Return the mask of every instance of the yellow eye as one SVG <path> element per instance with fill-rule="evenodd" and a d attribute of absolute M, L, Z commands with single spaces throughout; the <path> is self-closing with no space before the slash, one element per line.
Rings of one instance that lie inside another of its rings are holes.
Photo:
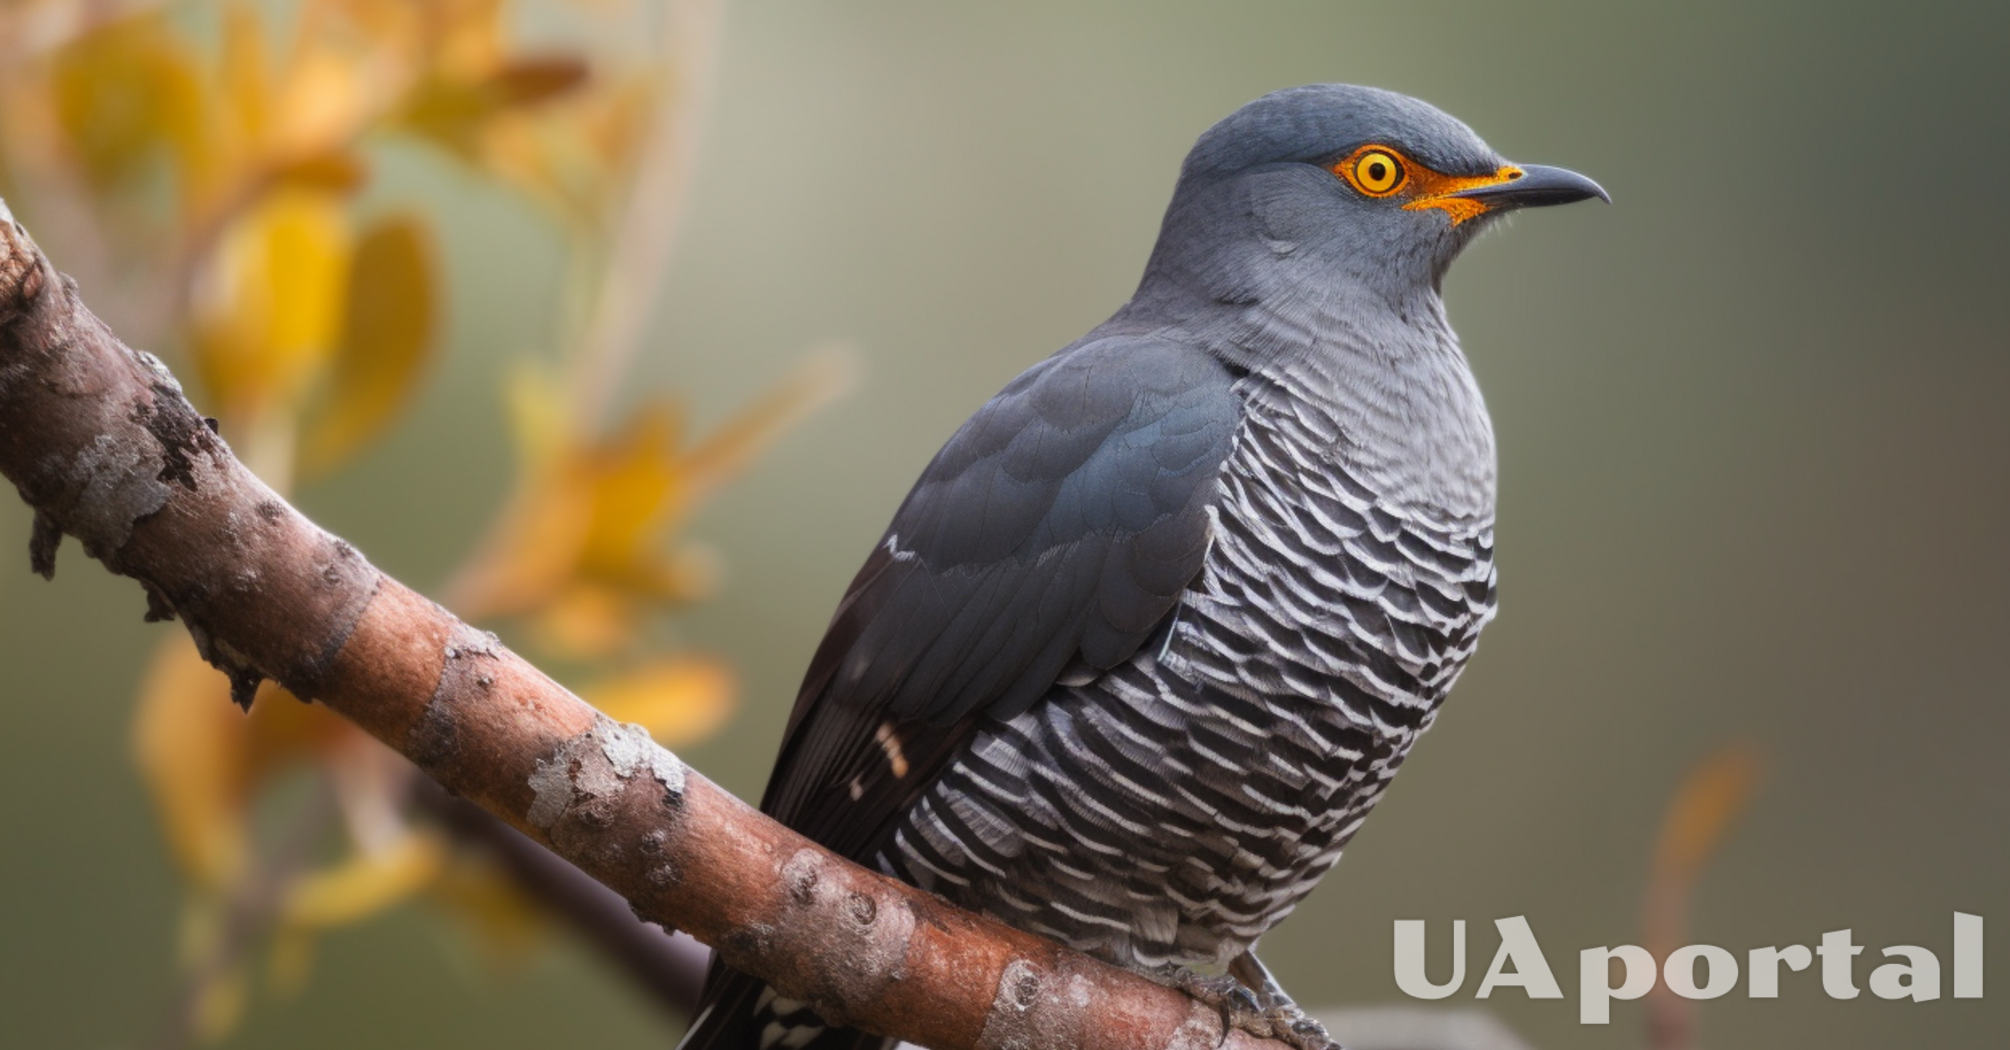
<path fill-rule="evenodd" d="M 1359 155 L 1354 161 L 1352 167 L 1352 180 L 1358 189 L 1371 196 L 1384 196 L 1395 191 L 1404 181 L 1405 173 L 1401 162 L 1389 152 L 1377 149 L 1371 149 Z"/>

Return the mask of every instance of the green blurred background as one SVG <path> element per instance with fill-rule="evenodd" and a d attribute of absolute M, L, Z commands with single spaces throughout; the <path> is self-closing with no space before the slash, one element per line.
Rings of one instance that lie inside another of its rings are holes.
<path fill-rule="evenodd" d="M 1322 79 L 1371 83 L 1418 95 L 1461 117 L 1510 158 L 1569 166 L 1602 180 L 1617 203 L 1532 214 L 1472 247 L 1447 284 L 1448 305 L 1488 397 L 1502 449 L 1501 614 L 1436 728 L 1336 872 L 1265 944 L 1265 956 L 1302 1003 L 1399 1001 L 1389 967 L 1392 919 L 1430 918 L 1439 955 L 1450 918 L 1472 925 L 1465 1006 L 1494 948 L 1491 919 L 1528 915 L 1568 998 L 1535 1003 L 1508 989 L 1487 1003 L 1539 1048 L 1640 1046 L 1640 1004 L 1617 1004 L 1610 1029 L 1577 1024 L 1576 951 L 1639 940 L 1640 898 L 1657 821 L 1684 773 L 1727 739 L 1755 740 L 1767 755 L 1764 788 L 1698 886 L 1691 939 L 1743 951 L 1855 929 L 1862 985 L 1882 945 L 1924 944 L 1951 966 L 1951 912 L 2010 922 L 2010 693 L 2004 672 L 2010 569 L 1998 536 L 2010 512 L 2010 346 L 2005 324 L 2010 17 L 1992 5 L 1339 3 L 1031 3 L 988 5 L 747 0 L 731 7 L 720 83 L 686 235 L 663 289 L 641 379 L 685 392 L 703 421 L 752 396 L 811 344 L 845 337 L 867 363 L 860 391 L 788 438 L 694 524 L 729 567 L 724 593 L 681 621 L 682 641 L 723 654 L 744 673 L 745 699 L 730 729 L 685 757 L 738 794 L 758 795 L 799 674 L 840 591 L 921 465 L 959 422 L 1011 376 L 1104 318 L 1132 289 L 1185 148 L 1213 121 L 1265 90 Z M 178 886 L 126 751 L 135 676 L 164 627 L 141 624 L 142 595 L 66 549 L 53 586 L 27 574 L 27 511 L 0 510 L 0 779 L 6 863 L 0 867 L 0 1045 L 128 1047 L 153 1028 L 169 996 Z M 300 497 L 307 511 L 416 586 L 433 586 L 500 500 L 508 478 L 494 367 L 557 310 L 553 234 L 473 177 L 417 155 L 392 159 L 391 187 L 437 207 L 451 276 L 450 355 L 414 415 L 361 465 Z M 663 1046 L 672 1032 L 584 948 L 563 947 L 515 978 L 492 977 L 437 915 L 410 907 L 329 938 L 307 992 L 288 1004 L 261 997 L 232 1047 Z M 2000 1047 L 2010 1035 L 2009 995 L 1922 1003 L 1827 999 L 1812 972 L 1786 976 L 1778 1001 L 1731 996 L 1702 1005 L 1702 1041 L 1710 1047 Z"/>

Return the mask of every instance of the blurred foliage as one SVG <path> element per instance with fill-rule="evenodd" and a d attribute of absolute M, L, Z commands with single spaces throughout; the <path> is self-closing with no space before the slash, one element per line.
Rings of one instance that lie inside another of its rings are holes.
<path fill-rule="evenodd" d="M 518 362 L 502 386 L 516 437 L 517 490 L 448 589 L 462 616 L 524 623 L 533 642 L 579 671 L 582 694 L 674 745 L 711 734 L 730 712 L 736 688 L 729 668 L 699 653 L 652 653 L 643 638 L 648 620 L 705 595 L 716 573 L 707 554 L 673 538 L 689 511 L 846 380 L 844 358 L 827 352 L 710 435 L 690 436 L 675 398 L 650 393 L 627 418 L 608 418 L 607 392 L 616 388 L 677 222 L 660 196 L 677 192 L 702 104 L 705 57 L 716 44 L 712 4 L 597 1 L 563 8 L 582 40 L 543 50 L 519 40 L 524 13 L 502 0 L 304 0 L 295 4 L 50 2 L 0 3 L 0 189 L 130 343 L 178 349 L 233 449 L 278 490 L 340 468 L 394 426 L 435 364 L 444 313 L 442 259 L 424 201 L 365 206 L 374 152 L 392 140 L 415 142 L 510 189 L 565 231 L 571 292 L 585 291 L 542 357 Z M 233 1030 L 250 994 L 252 961 L 263 954 L 272 986 L 292 990 L 308 979 L 314 937 L 423 893 L 465 920 L 493 958 L 523 958 L 539 944 L 542 918 L 495 866 L 412 811 L 409 766 L 351 725 L 268 684 L 248 716 L 227 704 L 228 686 L 179 631 L 161 645 L 141 687 L 133 728 L 133 752 L 189 891 L 181 938 L 186 987 L 161 1043 L 217 1040 Z"/>
<path fill-rule="evenodd" d="M 1698 881 L 1760 789 L 1764 764 L 1762 750 L 1753 742 L 1737 740 L 1722 745 L 1693 764 L 1668 803 L 1655 842 L 1643 904 L 1643 943 L 1658 963 L 1665 964 L 1669 955 L 1688 943 L 1690 911 Z M 1672 993 L 1665 982 L 1657 982 L 1649 993 L 1645 1019 L 1650 1050 L 1692 1050 L 1696 1046 L 1697 1002 Z"/>

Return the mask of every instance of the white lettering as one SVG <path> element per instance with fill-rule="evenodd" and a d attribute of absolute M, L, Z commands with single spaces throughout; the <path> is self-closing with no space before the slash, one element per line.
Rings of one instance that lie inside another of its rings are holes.
<path fill-rule="evenodd" d="M 1690 999 L 1713 999 L 1724 995 L 1736 985 L 1738 978 L 1738 965 L 1734 956 L 1725 949 L 1710 945 L 1689 945 L 1670 953 L 1663 966 L 1663 980 L 1667 987 L 1677 995 Z M 1700 960 L 1705 964 L 1706 977 L 1703 985 L 1699 988 L 1694 981 L 1695 964 Z"/>
<path fill-rule="evenodd" d="M 1610 949 L 1604 947 L 1585 949 L 1580 954 L 1580 1022 L 1584 1024 L 1608 1024 L 1610 1020 L 1610 1002 L 1613 998 L 1628 1000 L 1640 998 L 1653 988 L 1656 975 L 1656 966 L 1652 955 L 1643 948 L 1633 945 L 1623 945 Z M 1617 989 L 1610 985 L 1610 962 L 1614 958 L 1624 963 L 1625 977 Z"/>
<path fill-rule="evenodd" d="M 1824 989 L 1830 997 L 1838 999 L 1853 999 L 1860 993 L 1852 982 L 1852 959 L 1864 949 L 1851 942 L 1851 929 L 1826 932 L 1815 954 L 1822 956 L 1822 979 Z"/>
<path fill-rule="evenodd" d="M 1781 949 L 1769 947 L 1752 949 L 1748 954 L 1749 983 L 1747 996 L 1755 998 L 1777 998 L 1779 993 L 1778 965 L 1783 962 L 1793 971 L 1805 970 L 1811 965 L 1813 956 L 1807 946 L 1797 944 Z"/>
<path fill-rule="evenodd" d="M 1957 998 L 1983 998 L 1983 931 L 1984 921 L 1981 916 L 1956 912 L 1954 916 L 1954 963 L 1953 996 Z"/>
<path fill-rule="evenodd" d="M 1887 963 L 1876 968 L 1870 976 L 1869 985 L 1874 994 L 1884 999 L 1898 999 L 1910 997 L 1914 1002 L 1932 1000 L 1940 998 L 1940 970 L 1938 957 L 1928 949 L 1915 946 L 1894 946 L 1883 949 L 1884 957 L 1903 956 L 1908 960 L 1904 963 Z"/>
<path fill-rule="evenodd" d="M 1516 916 L 1495 920 L 1502 942 L 1476 994 L 1476 998 L 1487 999 L 1495 986 L 1519 986 L 1533 999 L 1558 999 L 1563 997 L 1559 987 L 1525 917 Z M 1503 972 L 1503 965 L 1511 960 L 1516 968 L 1512 973 Z"/>
<path fill-rule="evenodd" d="M 1396 920 L 1394 932 L 1394 975 L 1399 988 L 1406 994 L 1419 999 L 1435 1000 L 1454 994 L 1463 984 L 1466 963 L 1465 920 L 1453 921 L 1452 973 L 1450 981 L 1443 984 L 1433 984 L 1427 977 L 1426 924 L 1425 920 Z"/>
<path fill-rule="evenodd" d="M 1639 1000 L 1661 983 L 1670 994 L 1691 1000 L 1713 1000 L 1733 993 L 1739 984 L 1741 960 L 1732 951 L 1710 944 L 1688 944 L 1659 959 L 1638 945 L 1590 948 L 1580 951 L 1580 1023 L 1610 1024 L 1613 1000 Z M 1754 999 L 1780 999 L 1781 969 L 1799 972 L 1812 969 L 1818 957 L 1822 990 L 1831 999 L 1852 1001 L 1863 994 L 1856 982 L 1855 961 L 1867 949 L 1854 941 L 1852 928 L 1824 932 L 1813 950 L 1805 944 L 1751 948 L 1742 962 L 1749 974 L 1745 995 Z M 1494 920 L 1501 942 L 1473 996 L 1488 999 L 1496 988 L 1520 988 L 1529 999 L 1560 999 L 1565 997 L 1525 915 Z M 1414 999 L 1443 1000 L 1461 991 L 1467 975 L 1466 920 L 1452 921 L 1450 979 L 1437 983 L 1430 978 L 1428 920 L 1396 920 L 1393 933 L 1394 976 L 1401 991 Z M 1944 996 L 1942 959 L 1934 950 L 1912 944 L 1880 948 L 1884 960 L 1868 972 L 1866 986 L 1880 1000 L 1928 1002 Z M 1952 997 L 1976 1000 L 1984 996 L 1984 919 L 1981 915 L 1953 912 Z M 1612 963 L 1621 964 L 1616 980 Z"/>

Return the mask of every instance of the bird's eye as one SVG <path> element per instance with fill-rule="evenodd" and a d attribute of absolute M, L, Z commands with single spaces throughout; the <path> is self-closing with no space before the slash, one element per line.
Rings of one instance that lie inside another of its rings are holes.
<path fill-rule="evenodd" d="M 1379 149 L 1371 149 L 1361 154 L 1353 161 L 1351 169 L 1352 181 L 1360 191 L 1371 196 L 1385 196 L 1399 188 L 1404 181 L 1405 172 L 1402 163 L 1390 153 Z"/>

